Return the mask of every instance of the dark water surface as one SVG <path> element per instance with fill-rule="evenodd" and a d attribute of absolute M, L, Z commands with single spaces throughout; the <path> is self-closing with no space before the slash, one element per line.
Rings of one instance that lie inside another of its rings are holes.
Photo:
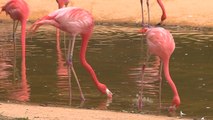
<path fill-rule="evenodd" d="M 181 102 L 180 107 L 174 112 L 169 112 L 167 109 L 171 103 L 173 94 L 169 86 L 163 76 L 162 90 L 159 94 L 159 81 L 158 70 L 160 62 L 159 58 L 153 56 L 148 64 L 145 75 L 145 79 L 143 82 L 143 106 L 139 111 L 137 99 L 141 87 L 141 67 L 146 56 L 146 43 L 142 40 L 142 36 L 137 33 L 138 27 L 132 26 L 108 25 L 96 25 L 93 35 L 88 45 L 87 56 L 88 61 L 94 69 L 99 80 L 107 85 L 114 95 L 112 101 L 106 99 L 106 96 L 99 93 L 92 81 L 91 77 L 81 65 L 79 59 L 79 53 L 81 42 L 80 36 L 77 39 L 73 59 L 75 69 L 80 80 L 83 91 L 86 98 L 86 102 L 81 102 L 77 85 L 74 78 L 72 78 L 72 100 L 69 99 L 69 89 L 65 53 L 66 49 L 63 40 L 63 36 L 61 36 L 61 41 L 57 43 L 55 31 L 55 28 L 49 26 L 41 27 L 32 37 L 28 34 L 27 38 L 26 59 L 26 63 L 24 64 L 21 52 L 20 35 L 19 30 L 17 33 L 17 50 L 15 54 L 12 39 L 12 24 L 5 24 L 1 23 L 0 34 L 0 101 L 18 101 L 38 104 L 67 106 L 94 109 L 100 109 L 136 113 L 161 115 L 176 116 L 180 116 L 180 112 L 186 113 L 183 117 L 213 119 L 213 91 L 212 87 L 213 83 L 213 57 L 212 53 L 213 49 L 213 29 L 207 29 L 203 30 L 175 27 L 168 27 L 174 37 L 176 44 L 176 48 L 170 60 L 170 69 L 171 75 L 179 91 Z M 66 47 L 70 36 L 67 36 Z"/>

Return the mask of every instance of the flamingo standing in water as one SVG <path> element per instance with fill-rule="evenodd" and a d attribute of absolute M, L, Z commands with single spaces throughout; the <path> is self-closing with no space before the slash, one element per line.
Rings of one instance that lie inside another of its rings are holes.
<path fill-rule="evenodd" d="M 28 90 L 29 87 L 27 83 L 26 74 L 26 62 L 25 58 L 26 40 L 26 25 L 29 14 L 29 8 L 27 3 L 23 0 L 10 0 L 3 6 L 1 11 L 5 11 L 7 15 L 8 13 L 13 20 L 13 33 L 14 49 L 15 53 L 16 51 L 16 46 L 15 33 L 19 22 L 21 22 L 21 37 L 22 55 L 22 90 L 14 96 L 16 96 L 19 100 L 23 100 L 25 101 L 29 99 L 29 95 Z M 15 70 L 15 67 L 14 68 Z"/>
<path fill-rule="evenodd" d="M 162 66 L 163 64 L 163 68 L 165 77 L 169 84 L 172 89 L 174 95 L 173 98 L 172 104 L 172 108 L 175 108 L 179 106 L 180 104 L 180 99 L 177 88 L 176 87 L 170 75 L 169 70 L 169 63 L 170 57 L 172 54 L 175 48 L 175 43 L 172 34 L 167 30 L 161 27 L 153 27 L 149 26 L 150 19 L 149 12 L 149 0 L 147 0 L 148 12 L 148 27 L 144 24 L 143 5 L 143 0 L 139 0 L 141 1 L 142 17 L 142 26 L 143 28 L 139 31 L 144 34 L 145 34 L 148 47 L 147 58 L 147 59 L 142 68 L 142 82 L 144 77 L 144 72 L 146 65 L 146 61 L 147 63 L 151 55 L 155 55 L 160 57 L 161 61 L 160 73 L 160 83 L 161 81 L 161 76 Z M 162 0 L 157 0 L 159 5 L 161 6 L 163 13 L 160 24 L 165 20 L 166 16 L 164 7 L 161 1 Z M 141 101 L 141 97 L 139 100 L 139 105 L 142 105 Z M 160 93 L 161 91 L 161 82 L 160 84 Z"/>
<path fill-rule="evenodd" d="M 3 7 L 2 5 L 2 10 L 0 11 L 5 11 L 7 15 L 8 13 L 13 20 L 13 34 L 14 46 L 16 46 L 15 34 L 18 24 L 19 20 L 21 23 L 21 43 L 25 45 L 26 31 L 26 25 L 29 14 L 29 8 L 27 3 L 23 0 L 9 0 Z M 22 47 L 22 52 L 23 50 L 26 47 Z"/>
<path fill-rule="evenodd" d="M 161 0 L 157 0 L 158 3 L 161 8 L 162 12 L 161 21 L 156 25 L 161 25 L 166 18 L 167 17 L 165 9 L 163 4 Z M 150 22 L 150 13 L 149 4 L 149 0 L 146 1 L 148 13 L 148 25 Z M 142 25 L 144 25 L 144 21 L 143 20 L 144 20 L 143 7 L 143 0 L 140 0 L 141 4 L 142 11 Z"/>
<path fill-rule="evenodd" d="M 109 97 L 107 98 L 112 98 L 112 94 L 110 90 L 103 84 L 99 82 L 95 73 L 92 67 L 88 63 L 86 59 L 86 51 L 88 43 L 93 31 L 94 23 L 92 15 L 90 13 L 83 9 L 75 7 L 65 7 L 67 8 L 62 8 L 55 11 L 35 22 L 30 29 L 35 32 L 41 25 L 48 24 L 56 27 L 68 33 L 72 36 L 72 39 L 69 41 L 69 45 L 67 55 L 68 73 L 70 73 L 70 69 L 73 72 L 79 87 L 81 97 L 84 101 L 84 98 L 79 82 L 75 73 L 75 72 L 72 61 L 73 57 L 73 52 L 75 41 L 77 35 L 80 34 L 82 38 L 82 42 L 80 52 L 80 60 L 82 64 L 89 73 L 93 79 L 93 81 L 97 87 L 100 92 L 107 95 Z M 71 80 L 69 80 L 70 84 Z"/>
<path fill-rule="evenodd" d="M 180 104 L 180 98 L 176 87 L 170 75 L 169 70 L 169 61 L 170 57 L 172 54 L 175 48 L 175 43 L 173 38 L 170 32 L 161 27 L 146 27 L 141 30 L 141 33 L 145 33 L 146 38 L 148 47 L 147 58 L 146 62 L 148 61 L 150 56 L 153 55 L 159 56 L 162 62 L 161 64 L 163 64 L 163 68 L 165 77 L 171 87 L 174 94 L 172 103 L 172 107 L 178 107 Z M 145 62 L 142 69 L 142 72 L 143 74 L 146 64 Z M 143 77 L 142 75 L 142 79 L 143 81 Z"/>

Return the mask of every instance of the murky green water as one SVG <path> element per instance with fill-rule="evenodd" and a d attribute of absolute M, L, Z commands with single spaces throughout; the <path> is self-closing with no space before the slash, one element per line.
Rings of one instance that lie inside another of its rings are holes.
<path fill-rule="evenodd" d="M 95 70 L 97 76 L 101 82 L 106 84 L 113 93 L 113 100 L 111 101 L 106 99 L 106 96 L 100 94 L 94 85 L 89 75 L 79 62 L 79 52 L 81 40 L 78 36 L 74 53 L 74 65 L 82 86 L 86 99 L 85 103 L 80 101 L 80 96 L 77 85 L 73 77 L 72 80 L 72 93 L 73 99 L 69 100 L 69 89 L 66 62 L 65 59 L 65 47 L 63 41 L 57 42 L 55 32 L 55 28 L 48 26 L 43 27 L 31 37 L 28 35 L 27 40 L 26 57 L 26 62 L 24 65 L 22 60 L 20 40 L 20 32 L 17 33 L 17 49 L 16 54 L 14 54 L 11 30 L 12 25 L 1 23 L 0 34 L 0 101 L 19 101 L 38 104 L 53 105 L 57 105 L 95 109 L 113 110 L 127 112 L 151 114 L 159 115 L 180 116 L 180 111 L 186 114 L 184 117 L 213 119 L 213 88 L 212 90 L 213 78 L 213 58 L 212 54 L 213 46 L 213 30 L 203 30 L 189 29 L 177 27 L 168 27 L 174 37 L 176 44 L 176 48 L 170 60 L 170 71 L 173 79 L 179 91 L 181 99 L 181 106 L 174 112 L 170 113 L 167 109 L 171 103 L 173 95 L 169 86 L 163 77 L 161 97 L 159 91 L 159 82 L 158 78 L 159 58 L 153 56 L 146 71 L 146 78 L 143 84 L 143 107 L 139 111 L 137 99 L 141 86 L 141 67 L 144 61 L 146 54 L 146 44 L 142 39 L 141 35 L 137 33 L 138 27 L 109 25 L 111 26 L 96 25 L 93 35 L 89 43 L 87 54 L 88 61 Z M 67 45 L 69 36 L 67 36 Z"/>

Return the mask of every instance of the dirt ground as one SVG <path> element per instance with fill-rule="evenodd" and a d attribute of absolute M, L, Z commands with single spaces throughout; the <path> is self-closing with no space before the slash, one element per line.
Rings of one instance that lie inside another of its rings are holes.
<path fill-rule="evenodd" d="M 113 22 L 122 22 L 141 23 L 141 13 L 140 0 L 85 0 L 71 0 L 69 6 L 73 6 L 80 7 L 86 9 L 92 13 L 96 21 Z M 167 14 L 167 18 L 164 24 L 167 25 L 195 26 L 202 27 L 213 27 L 213 11 L 212 7 L 213 3 L 213 0 L 207 0 L 203 1 L 199 0 L 162 0 L 165 6 Z M 29 20 L 35 20 L 57 9 L 57 5 L 55 0 L 27 0 L 30 8 L 30 13 Z M 161 15 L 161 10 L 159 6 L 155 0 L 149 0 L 150 2 L 151 24 L 155 24 L 159 22 Z M 9 17 L 5 17 L 5 14 L 0 13 L 0 19 L 9 19 Z M 7 1 L 5 0 L 0 0 L 0 7 Z M 147 13 L 145 10 L 145 16 Z"/>
<path fill-rule="evenodd" d="M 45 107 L 32 105 L 16 104 L 0 103 L 0 115 L 13 117 L 18 118 L 28 118 L 34 120 L 175 120 L 179 118 L 175 118 L 163 116 L 146 115 L 125 113 L 116 112 L 99 110 L 91 110 L 77 109 L 57 107 Z M 213 3 L 213 0 L 203 0 L 205 1 L 197 0 L 163 0 L 167 14 L 167 18 L 164 24 L 167 25 L 196 26 L 194 27 L 213 27 L 213 11 L 212 7 Z M 95 20 L 105 22 L 120 22 L 141 23 L 141 13 L 140 4 L 139 0 L 85 0 L 73 0 L 69 6 L 75 6 L 87 9 L 89 11 L 93 14 Z M 29 21 L 33 21 L 43 16 L 58 8 L 55 0 L 27 0 L 30 7 L 30 14 Z M 151 23 L 154 24 L 159 22 L 161 15 L 161 11 L 156 1 L 157 0 L 150 0 L 151 18 Z M 0 13 L 0 20 L 9 20 L 10 18 L 3 13 Z M 4 0 L 0 0 L 0 7 L 7 1 Z"/>
<path fill-rule="evenodd" d="M 117 112 L 109 111 L 97 110 L 77 109 L 70 108 L 54 107 L 46 107 L 33 105 L 17 104 L 4 103 L 0 103 L 0 114 L 3 116 L 8 116 L 18 118 L 27 118 L 31 120 L 176 120 L 181 118 L 176 118 L 163 116 L 146 115 L 138 114 L 134 114 Z M 186 120 L 182 118 L 180 119 L 182 120 Z"/>

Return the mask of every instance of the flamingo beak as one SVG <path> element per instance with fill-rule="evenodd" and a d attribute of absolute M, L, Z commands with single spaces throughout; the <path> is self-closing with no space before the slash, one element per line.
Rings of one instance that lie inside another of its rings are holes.
<path fill-rule="evenodd" d="M 108 97 L 108 98 L 112 98 L 112 94 L 113 96 L 112 92 L 108 89 L 106 89 L 106 93 Z"/>
<path fill-rule="evenodd" d="M 140 33 L 146 33 L 147 29 L 148 28 L 143 28 L 138 31 Z"/>

